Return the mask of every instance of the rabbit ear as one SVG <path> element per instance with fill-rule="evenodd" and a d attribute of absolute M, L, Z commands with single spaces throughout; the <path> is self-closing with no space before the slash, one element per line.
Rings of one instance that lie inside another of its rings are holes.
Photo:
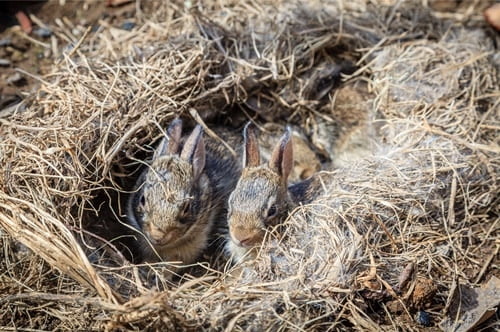
<path fill-rule="evenodd" d="M 290 173 L 293 166 L 293 157 L 292 136 L 290 127 L 287 127 L 285 132 L 281 138 L 278 144 L 273 151 L 272 155 L 269 161 L 269 167 L 274 170 L 280 175 L 281 175 L 284 181 L 286 181 Z"/>
<path fill-rule="evenodd" d="M 155 160 L 162 156 L 167 154 L 168 139 L 165 136 L 160 142 L 154 153 L 153 158 L 153 160 Z"/>
<path fill-rule="evenodd" d="M 260 165 L 260 155 L 258 143 L 254 125 L 250 122 L 248 122 L 244 129 L 244 152 L 243 167 L 255 167 Z"/>
<path fill-rule="evenodd" d="M 173 121 L 167 129 L 167 133 L 168 137 L 164 137 L 156 149 L 154 154 L 153 159 L 156 159 L 164 155 L 171 154 L 179 154 L 179 149 L 182 131 L 182 120 L 178 118 Z"/>
<path fill-rule="evenodd" d="M 203 130 L 201 126 L 197 125 L 187 139 L 180 155 L 181 159 L 184 159 L 192 164 L 195 180 L 199 177 L 202 172 L 204 168 L 206 159 L 205 150 L 205 146 L 203 138 Z"/>
<path fill-rule="evenodd" d="M 167 150 L 169 154 L 175 154 L 179 153 L 179 148 L 181 139 L 182 129 L 182 121 L 179 117 L 173 121 L 172 122 L 167 130 L 167 131 L 169 138 Z"/>

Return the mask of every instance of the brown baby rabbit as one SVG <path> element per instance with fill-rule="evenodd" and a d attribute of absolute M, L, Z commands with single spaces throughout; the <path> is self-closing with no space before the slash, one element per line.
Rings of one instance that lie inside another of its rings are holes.
<path fill-rule="evenodd" d="M 295 183 L 308 178 L 320 170 L 322 166 L 319 158 L 311 147 L 307 137 L 299 127 L 291 127 L 293 155 L 293 166 L 288 178 L 289 183 Z M 258 136 L 259 149 L 261 161 L 265 161 L 270 160 L 273 149 L 277 145 L 280 138 L 278 135 L 282 132 L 282 126 L 274 123 L 267 123 L 262 126 L 262 130 Z"/>
<path fill-rule="evenodd" d="M 313 177 L 288 187 L 288 178 L 293 166 L 293 149 L 291 129 L 287 128 L 285 132 L 274 149 L 268 163 L 261 164 L 258 142 L 254 127 L 249 122 L 244 129 L 244 153 L 242 174 L 234 190 L 229 197 L 228 206 L 228 219 L 229 233 L 226 245 L 226 250 L 236 262 L 241 261 L 250 249 L 261 244 L 267 228 L 279 224 L 284 218 L 292 207 L 299 203 L 309 201 L 314 191 Z"/>
<path fill-rule="evenodd" d="M 180 261 L 184 264 L 194 263 L 206 247 L 216 221 L 225 220 L 225 203 L 229 194 L 234 187 L 240 173 L 239 163 L 216 142 L 204 139 L 202 129 L 198 124 L 187 138 L 182 138 L 182 123 L 179 119 L 173 121 L 168 129 L 167 136 L 160 143 L 155 152 L 151 163 L 138 179 L 136 191 L 130 196 L 128 204 L 128 217 L 132 225 L 145 235 L 139 237 L 141 253 L 145 261 Z"/>

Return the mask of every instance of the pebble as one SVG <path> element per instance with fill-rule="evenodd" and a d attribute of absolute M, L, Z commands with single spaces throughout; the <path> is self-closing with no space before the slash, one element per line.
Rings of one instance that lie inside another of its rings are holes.
<path fill-rule="evenodd" d="M 129 31 L 133 29 L 134 28 L 136 24 L 133 22 L 125 22 L 121 25 L 121 29 Z"/>
<path fill-rule="evenodd" d="M 72 51 L 75 45 L 72 43 L 67 44 L 65 47 L 64 45 L 63 52 L 64 53 L 68 53 Z"/>
<path fill-rule="evenodd" d="M 427 327 L 431 325 L 431 319 L 430 314 L 422 310 L 419 310 L 416 315 L 415 318 L 416 322 L 421 325 Z"/>
<path fill-rule="evenodd" d="M 52 31 L 49 29 L 41 27 L 37 27 L 39 28 L 34 29 L 32 33 L 38 37 L 43 38 L 47 38 L 51 36 L 52 35 Z"/>
<path fill-rule="evenodd" d="M 23 60 L 25 57 L 25 53 L 16 49 L 13 49 L 11 54 L 10 58 L 13 62 L 17 62 Z"/>
<path fill-rule="evenodd" d="M 11 65 L 11 61 L 10 61 L 6 59 L 0 59 L 0 67 L 7 67 Z"/>
<path fill-rule="evenodd" d="M 139 58 L 143 58 L 144 56 L 144 54 L 141 48 L 137 47 L 136 45 L 132 45 L 132 48 L 135 53 L 135 55 Z"/>
<path fill-rule="evenodd" d="M 23 80 L 23 76 L 19 73 L 15 72 L 17 73 L 15 73 L 7 78 L 6 80 L 7 84 L 15 84 Z"/>
<path fill-rule="evenodd" d="M 12 41 L 11 40 L 10 38 L 3 38 L 5 39 L 0 39 L 0 47 L 10 46 Z"/>

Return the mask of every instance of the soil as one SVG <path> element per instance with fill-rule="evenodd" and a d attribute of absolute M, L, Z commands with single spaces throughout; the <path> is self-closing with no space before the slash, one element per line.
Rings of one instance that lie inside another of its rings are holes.
<path fill-rule="evenodd" d="M 77 42 L 88 26 L 92 27 L 91 33 L 95 33 L 99 25 L 104 23 L 128 30 L 134 26 L 126 20 L 135 14 L 135 3 L 128 1 L 88 1 L 4 1 L 0 2 L 0 115 L 19 102 L 27 95 L 36 91 L 41 78 L 51 70 L 53 63 L 60 59 L 62 51 L 72 43 Z M 21 11 L 31 18 L 32 30 L 29 34 L 23 31 L 16 17 L 16 13 Z M 113 6 L 107 4 L 121 2 L 121 5 Z"/>

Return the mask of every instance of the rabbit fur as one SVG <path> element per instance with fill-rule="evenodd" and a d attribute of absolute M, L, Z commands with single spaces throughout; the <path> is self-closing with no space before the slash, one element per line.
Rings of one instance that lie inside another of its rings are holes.
<path fill-rule="evenodd" d="M 172 122 L 167 131 L 167 135 L 156 148 L 152 161 L 137 180 L 136 189 L 130 196 L 127 208 L 127 214 L 131 225 L 144 234 L 138 237 L 140 252 L 144 261 L 152 262 L 163 261 L 175 261 L 184 264 L 194 263 L 207 246 L 216 224 L 225 224 L 227 197 L 235 186 L 240 172 L 239 161 L 214 140 L 204 138 L 202 129 L 198 124 L 187 138 L 182 136 L 182 121 L 178 119 Z"/>
<path fill-rule="evenodd" d="M 291 186 L 288 189 L 288 179 L 294 164 L 292 134 L 289 126 L 274 149 L 268 162 L 261 164 L 258 140 L 253 125 L 247 124 L 244 130 L 244 147 L 243 170 L 235 188 L 229 197 L 228 206 L 228 226 L 229 230 L 225 249 L 235 262 L 242 261 L 252 248 L 260 245 L 268 228 L 278 225 L 286 216 L 291 208 L 300 203 L 311 200 L 317 186 L 317 181 L 314 176 Z"/>

